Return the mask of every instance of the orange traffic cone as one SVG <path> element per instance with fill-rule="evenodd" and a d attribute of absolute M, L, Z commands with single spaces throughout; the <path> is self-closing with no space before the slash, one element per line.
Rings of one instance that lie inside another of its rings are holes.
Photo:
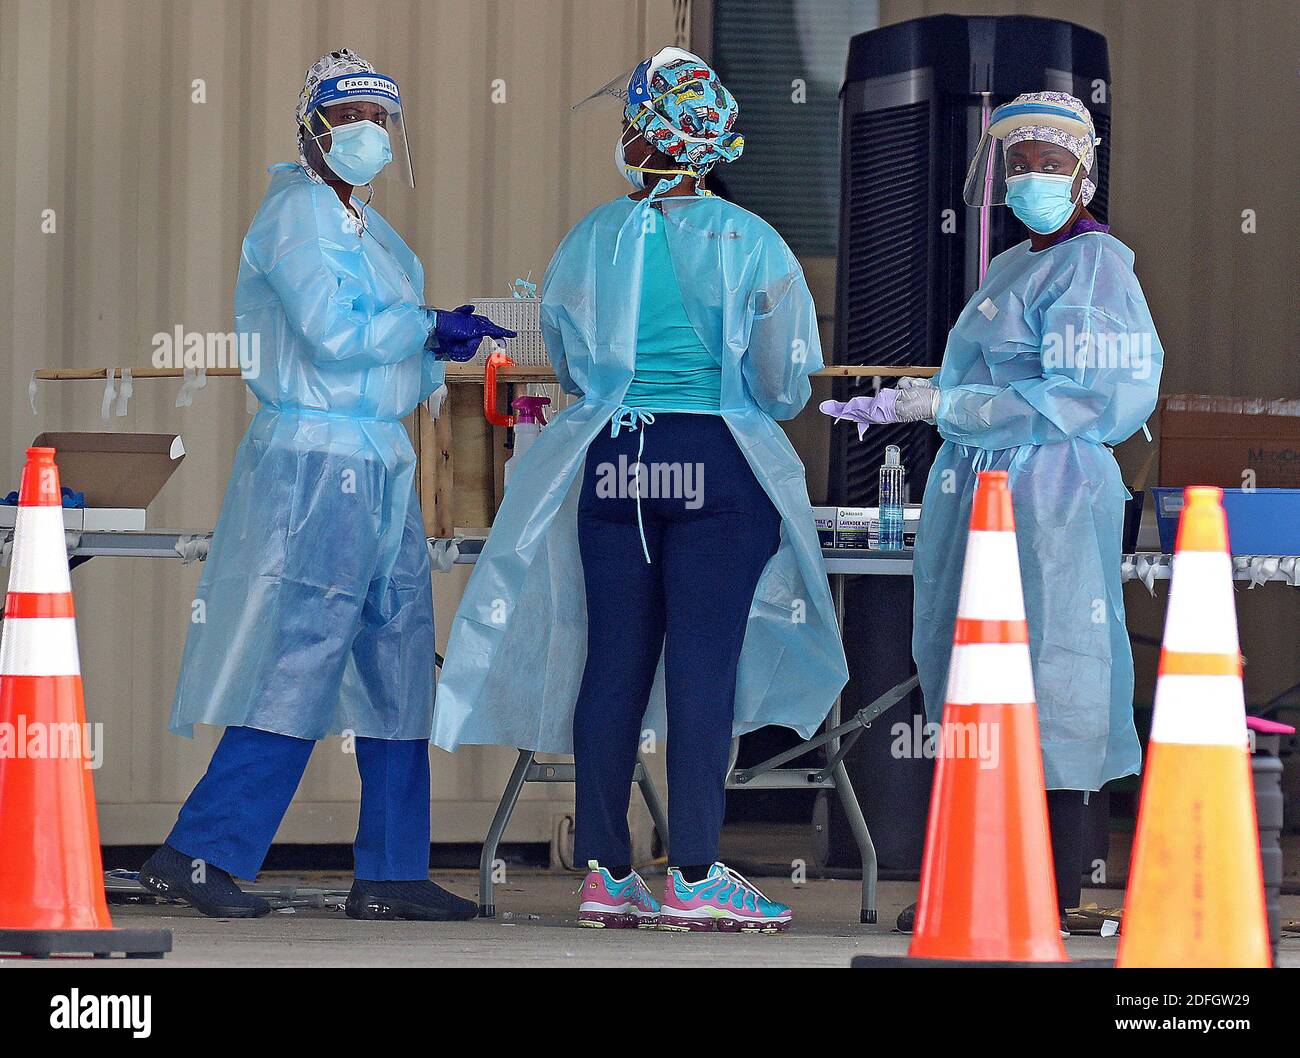
<path fill-rule="evenodd" d="M 1187 487 L 1178 533 L 1147 758 L 1117 963 L 1121 967 L 1267 967 L 1271 962 L 1245 712 L 1226 520 L 1219 487 Z"/>
<path fill-rule="evenodd" d="M 1060 934 L 1042 762 L 1011 498 L 1005 471 L 980 472 L 972 511 L 931 802 L 911 957 L 979 962 L 1066 962 Z"/>
<path fill-rule="evenodd" d="M 52 448 L 30 448 L 22 477 L 0 651 L 0 951 L 42 956 L 58 952 L 157 954 L 170 950 L 170 931 L 113 929 L 106 904 L 77 641 L 62 512 L 59 474 Z"/>

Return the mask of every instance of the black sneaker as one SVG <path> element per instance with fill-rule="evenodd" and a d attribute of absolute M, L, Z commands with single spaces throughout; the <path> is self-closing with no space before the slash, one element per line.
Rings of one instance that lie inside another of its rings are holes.
<path fill-rule="evenodd" d="M 204 865 L 203 882 L 194 882 L 195 860 L 164 843 L 150 856 L 139 872 L 139 880 L 145 888 L 159 895 L 183 900 L 205 915 L 216 918 L 257 918 L 271 912 L 271 904 L 261 897 L 243 892 L 229 873 L 210 863 Z"/>
<path fill-rule="evenodd" d="M 915 925 L 916 904 L 915 903 L 905 908 L 898 916 L 896 922 L 896 927 L 898 931 L 904 934 L 913 934 Z"/>
<path fill-rule="evenodd" d="M 351 919 L 370 920 L 462 921 L 476 918 L 479 906 L 474 902 L 460 897 L 427 880 L 395 881 L 376 881 L 355 879 L 345 905 L 346 914 Z"/>

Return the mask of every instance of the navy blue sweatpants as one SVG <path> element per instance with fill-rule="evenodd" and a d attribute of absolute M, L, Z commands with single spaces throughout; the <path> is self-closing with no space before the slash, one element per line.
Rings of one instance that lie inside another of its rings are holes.
<path fill-rule="evenodd" d="M 317 742 L 245 727 L 227 728 L 205 774 L 185 802 L 166 842 L 185 855 L 212 864 L 240 878 L 252 879 L 257 875 Z M 428 878 L 430 843 L 430 778 L 427 740 L 390 740 L 356 737 L 355 749 L 361 780 L 360 818 L 354 847 L 355 877 L 363 880 L 398 881 Z"/>
<path fill-rule="evenodd" d="M 709 864 L 717 859 L 725 796 L 725 776 L 732 733 L 737 666 L 753 596 L 763 569 L 780 545 L 780 517 L 720 416 L 661 412 L 635 430 L 603 431 L 588 449 L 578 516 L 578 531 L 587 600 L 588 654 L 574 718 L 576 781 L 576 860 L 618 865 L 632 862 L 627 814 L 643 719 L 661 652 L 665 660 L 670 864 Z M 640 508 L 647 562 L 638 523 L 635 478 L 638 444 L 643 444 Z"/>

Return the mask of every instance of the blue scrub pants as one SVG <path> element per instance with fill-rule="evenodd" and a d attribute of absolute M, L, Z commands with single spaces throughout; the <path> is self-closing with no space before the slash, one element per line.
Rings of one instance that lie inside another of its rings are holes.
<path fill-rule="evenodd" d="M 654 422 L 612 438 L 606 428 L 588 448 L 578 516 L 578 535 L 585 580 L 588 626 L 588 654 L 574 717 L 574 753 L 576 769 L 576 859 L 620 866 L 632 862 L 627 813 L 644 715 L 661 653 L 665 660 L 670 863 L 675 866 L 708 864 L 716 861 L 724 808 L 726 772 L 732 735 L 737 667 L 755 589 L 764 567 L 780 546 L 780 517 L 720 416 L 659 412 Z M 619 469 L 636 464 L 640 442 L 648 492 L 673 480 L 694 485 L 640 498 L 646 563 L 634 490 L 608 495 Z"/>
<path fill-rule="evenodd" d="M 166 843 L 191 858 L 208 862 L 242 879 L 255 879 L 317 742 L 245 727 L 228 727 L 204 775 L 183 806 Z M 391 740 L 357 737 L 354 745 L 362 784 L 359 823 L 354 849 L 356 879 L 388 881 L 428 879 L 430 841 L 428 740 Z"/>

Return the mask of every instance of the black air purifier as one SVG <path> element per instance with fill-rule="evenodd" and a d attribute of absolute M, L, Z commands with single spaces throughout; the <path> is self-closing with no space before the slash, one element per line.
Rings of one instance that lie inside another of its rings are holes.
<path fill-rule="evenodd" d="M 964 204 L 961 190 L 988 111 L 1025 91 L 1063 91 L 1080 98 L 1089 109 L 1101 140 L 1092 178 L 1099 188 L 1088 209 L 1103 223 L 1107 218 L 1110 123 L 1109 67 L 1105 37 L 1067 22 L 1033 17 L 968 17 L 944 15 L 903 22 L 851 38 L 842 102 L 841 204 L 834 362 L 849 365 L 939 365 L 950 327 L 979 284 L 980 212 Z M 881 870 L 911 873 L 920 865 L 932 761 L 903 752 L 916 743 L 895 727 L 925 723 L 919 690 L 877 721 L 856 746 L 848 764 L 876 843 Z M 847 591 L 845 642 L 852 676 L 844 703 L 847 716 L 914 672 L 911 660 L 911 579 L 865 575 L 850 582 Z M 925 423 L 872 426 L 860 442 L 853 427 L 842 424 L 832 430 L 828 504 L 875 506 L 878 476 L 886 445 L 898 444 L 904 454 L 910 502 L 919 502 L 939 438 Z M 990 211 L 990 257 L 1028 237 L 1008 209 L 994 206 Z M 833 866 L 857 866 L 857 854 L 844 826 L 832 813 L 829 855 Z M 872 379 L 842 379 L 834 385 L 837 400 L 872 392 Z"/>

